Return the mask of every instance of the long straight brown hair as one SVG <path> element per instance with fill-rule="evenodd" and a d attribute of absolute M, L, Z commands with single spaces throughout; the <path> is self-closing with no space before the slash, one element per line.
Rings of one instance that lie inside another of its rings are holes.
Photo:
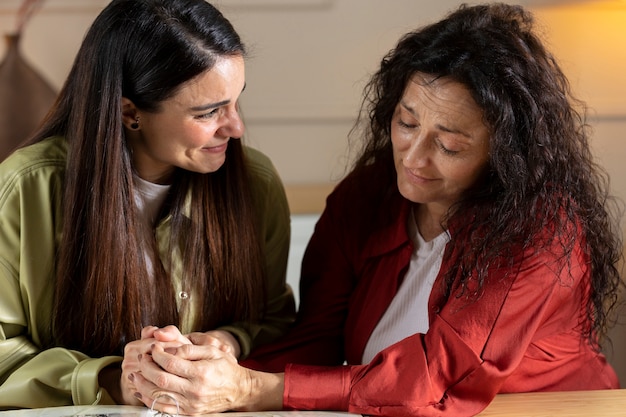
<path fill-rule="evenodd" d="M 172 258 L 160 260 L 155 241 L 151 242 L 154 277 L 150 278 L 145 266 L 144 251 L 134 202 L 133 169 L 122 126 L 121 99 L 126 96 L 141 110 L 158 111 L 161 102 L 175 94 L 182 84 L 211 68 L 218 57 L 245 56 L 245 49 L 233 27 L 214 7 L 202 0 L 114 0 L 98 16 L 85 37 L 69 75 L 52 110 L 30 144 L 55 135 L 66 137 L 68 150 L 62 219 L 63 229 L 57 258 L 55 304 L 53 315 L 53 339 L 50 344 L 79 350 L 93 356 L 121 354 L 126 343 L 139 338 L 142 326 L 179 324 L 179 315 L 170 275 Z M 202 313 L 193 330 L 209 330 L 222 324 L 257 320 L 263 307 L 265 274 L 260 234 L 257 228 L 245 153 L 239 140 L 230 140 L 224 165 L 215 173 L 201 174 L 178 170 L 161 214 L 162 220 L 169 216 L 172 231 L 168 253 L 182 253 L 183 281 L 197 296 L 198 310 Z M 190 211 L 184 209 L 190 196 L 192 202 Z"/>

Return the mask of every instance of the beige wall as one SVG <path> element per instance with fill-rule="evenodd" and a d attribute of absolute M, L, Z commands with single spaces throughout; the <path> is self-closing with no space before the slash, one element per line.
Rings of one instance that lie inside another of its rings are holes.
<path fill-rule="evenodd" d="M 291 193 L 307 203 L 297 211 L 319 210 L 329 186 L 343 176 L 347 155 L 346 137 L 358 109 L 361 89 L 385 52 L 393 46 L 399 35 L 422 24 L 436 19 L 461 2 L 449 0 L 215 0 L 217 4 L 232 21 L 250 48 L 251 56 L 247 65 L 247 87 L 242 99 L 242 108 L 248 129 L 246 141 L 270 155 Z M 543 28 L 546 40 L 561 60 L 577 93 L 593 108 L 594 151 L 611 176 L 613 191 L 626 200 L 626 75 L 626 4 L 625 0 L 591 1 L 527 0 L 518 2 L 533 8 Z M 56 87 L 60 87 L 87 27 L 107 0 L 46 0 L 41 10 L 32 18 L 23 35 L 22 48 L 24 56 Z M 19 0 L 0 0 L 0 31 L 6 33 L 13 30 Z M 616 350 L 612 360 L 620 365 L 621 379 L 626 383 L 626 329 L 622 328 L 614 332 Z M 298 186 L 309 186 L 304 195 Z M 0 56 L 4 55 L 4 45 L 0 43 Z"/>
<path fill-rule="evenodd" d="M 242 98 L 242 107 L 247 126 L 247 142 L 265 152 L 273 159 L 287 185 L 333 183 L 343 175 L 348 156 L 346 136 L 353 122 L 359 106 L 362 87 L 384 53 L 391 48 L 402 33 L 437 18 L 460 2 L 456 0 L 215 0 L 233 22 L 252 52 L 247 65 L 247 88 Z M 621 162 L 626 150 L 620 140 L 621 132 L 626 132 L 626 83 L 622 74 L 626 74 L 626 4 L 624 0 L 600 1 L 573 1 L 573 6 L 544 6 L 563 2 L 556 0 L 525 0 L 536 13 L 549 45 L 556 51 L 573 82 L 576 92 L 590 104 L 595 112 L 592 122 L 597 132 L 593 145 L 612 177 L 615 192 L 626 198 L 626 165 Z M 61 86 L 86 28 L 108 0 L 46 0 L 41 10 L 32 18 L 23 35 L 22 48 L 24 56 L 55 86 Z M 14 28 L 16 10 L 22 0 L 0 0 L 0 32 L 9 32 Z M 0 43 L 0 57 L 4 52 L 4 44 Z"/>

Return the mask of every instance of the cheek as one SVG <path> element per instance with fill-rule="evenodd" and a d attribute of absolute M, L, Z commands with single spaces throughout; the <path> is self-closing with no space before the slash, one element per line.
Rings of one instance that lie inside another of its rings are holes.
<path fill-rule="evenodd" d="M 411 140 L 408 136 L 396 131 L 396 130 L 392 129 L 390 133 L 391 135 L 391 141 L 394 155 L 398 156 L 407 150 L 410 146 Z"/>
<path fill-rule="evenodd" d="M 486 164 L 472 164 L 468 166 L 458 167 L 454 170 L 454 175 L 460 185 L 464 189 L 470 188 L 478 180 L 485 168 Z"/>
<path fill-rule="evenodd" d="M 211 139 L 215 135 L 215 130 L 208 126 L 204 126 L 201 124 L 191 124 L 183 127 L 179 134 L 185 137 L 185 141 L 190 145 L 199 147 L 207 144 L 207 141 Z"/>

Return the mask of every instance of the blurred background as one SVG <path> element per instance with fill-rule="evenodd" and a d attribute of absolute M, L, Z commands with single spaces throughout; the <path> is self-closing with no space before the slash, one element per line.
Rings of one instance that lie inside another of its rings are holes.
<path fill-rule="evenodd" d="M 359 109 L 362 88 L 384 54 L 393 47 L 403 33 L 436 20 L 462 2 L 452 0 L 214 0 L 214 4 L 230 19 L 248 47 L 250 54 L 246 69 L 247 88 L 241 98 L 241 106 L 247 128 L 245 140 L 271 157 L 286 186 L 292 211 L 293 237 L 288 278 L 296 290 L 300 258 L 317 217 L 323 208 L 325 196 L 342 177 L 350 160 L 347 136 Z M 592 144 L 595 155 L 609 173 L 613 191 L 620 198 L 626 201 L 626 0 L 521 0 L 516 3 L 526 6 L 535 14 L 539 30 L 548 47 L 555 53 L 571 82 L 574 92 L 590 106 L 589 121 L 594 131 Z M 19 51 L 24 61 L 51 88 L 58 91 L 69 71 L 72 61 L 87 28 L 108 0 L 44 0 L 21 30 Z M 613 348 L 607 347 L 607 354 L 619 372 L 622 385 L 626 388 L 626 328 L 622 325 L 612 330 Z M 0 32 L 8 36 L 16 31 L 18 11 L 23 4 L 23 0 L 0 0 Z M 0 44 L 0 60 L 7 54 L 8 42 Z M 2 125 L 0 118 L 0 132 L 11 127 Z"/>

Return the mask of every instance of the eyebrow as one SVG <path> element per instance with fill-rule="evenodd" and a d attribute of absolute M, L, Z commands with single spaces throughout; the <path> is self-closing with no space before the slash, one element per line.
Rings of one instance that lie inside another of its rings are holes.
<path fill-rule="evenodd" d="M 466 137 L 471 139 L 472 137 L 471 135 L 461 130 L 449 128 L 440 124 L 436 124 L 435 126 L 440 130 L 450 133 L 455 134 L 459 134 Z M 417 118 L 417 114 L 414 109 L 405 103 L 401 101 L 400 104 L 401 106 L 415 117 Z"/>
<path fill-rule="evenodd" d="M 206 104 L 198 106 L 191 107 L 190 110 L 195 111 L 204 111 L 217 108 L 226 105 L 230 103 L 230 100 L 225 100 L 219 102 Z"/>
<path fill-rule="evenodd" d="M 191 107 L 190 110 L 195 111 L 204 111 L 217 108 L 228 104 L 232 101 L 228 99 L 229 100 L 224 100 L 219 102 L 206 104 L 198 106 Z M 242 89 L 242 92 L 245 91 L 247 83 L 246 85 L 245 83 Z"/>

